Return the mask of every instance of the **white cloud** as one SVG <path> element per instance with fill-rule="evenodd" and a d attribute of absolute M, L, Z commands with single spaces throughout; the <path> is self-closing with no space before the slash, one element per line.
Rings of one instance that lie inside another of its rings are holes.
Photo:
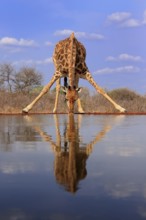
<path fill-rule="evenodd" d="M 106 61 L 116 61 L 118 59 L 112 56 L 108 56 L 106 59 Z"/>
<path fill-rule="evenodd" d="M 34 40 L 26 40 L 22 38 L 20 39 L 18 39 L 10 37 L 4 37 L 0 39 L 0 45 L 5 46 L 13 46 L 26 47 L 30 47 L 37 46 L 37 45 Z"/>
<path fill-rule="evenodd" d="M 123 27 L 137 27 L 142 25 L 142 23 L 138 20 L 134 19 L 130 18 L 132 19 L 129 19 L 125 21 L 120 25 Z"/>
<path fill-rule="evenodd" d="M 142 61 L 142 58 L 139 56 L 135 56 L 124 53 L 125 54 L 120 54 L 118 58 L 120 59 L 118 60 L 127 61 Z"/>
<path fill-rule="evenodd" d="M 65 29 L 63 30 L 59 30 L 54 33 L 54 35 L 59 36 L 68 36 L 73 32 L 76 34 L 74 35 L 78 38 L 81 38 L 93 40 L 100 40 L 104 39 L 104 36 L 100 34 L 94 33 L 79 32 L 75 32 L 73 30 Z"/>
<path fill-rule="evenodd" d="M 62 36 L 66 35 L 70 35 L 73 31 L 74 32 L 73 30 L 65 29 L 63 30 L 59 30 L 54 33 L 55 36 L 61 36 L 62 34 Z"/>
<path fill-rule="evenodd" d="M 140 70 L 140 68 L 135 66 L 131 66 L 133 65 L 129 66 L 124 66 L 120 67 L 112 68 L 107 67 L 107 68 L 100 69 L 94 72 L 94 74 L 104 74 L 119 73 L 128 73 L 139 72 Z"/>
<path fill-rule="evenodd" d="M 111 22 L 121 22 L 125 20 L 131 16 L 131 13 L 127 12 L 114 12 L 116 13 L 112 13 L 112 14 L 108 16 L 108 21 Z"/>
<path fill-rule="evenodd" d="M 124 53 L 122 54 L 121 54 L 117 57 L 109 56 L 105 59 L 108 61 L 131 61 L 135 62 L 142 61 L 142 58 L 139 56 L 135 56 L 128 54 Z"/>
<path fill-rule="evenodd" d="M 113 13 L 107 17 L 107 19 L 108 23 L 113 24 L 111 23 L 116 23 L 121 27 L 130 27 L 130 28 L 134 27 L 138 27 L 144 25 L 146 25 L 146 9 L 143 14 L 143 20 L 141 19 L 137 20 L 139 19 L 132 18 L 132 14 L 129 12 L 117 12 Z"/>
<path fill-rule="evenodd" d="M 17 65 L 15 66 L 22 65 L 47 65 L 51 63 L 53 63 L 52 57 L 48 57 L 50 58 L 47 58 L 43 60 L 31 60 L 33 59 L 27 60 L 22 60 L 13 62 L 13 65 Z"/>
<path fill-rule="evenodd" d="M 89 39 L 94 40 L 100 40 L 104 39 L 104 36 L 100 34 L 94 33 L 92 33 L 88 34 L 90 33 L 80 32 L 75 32 L 76 37 L 81 38 Z"/>

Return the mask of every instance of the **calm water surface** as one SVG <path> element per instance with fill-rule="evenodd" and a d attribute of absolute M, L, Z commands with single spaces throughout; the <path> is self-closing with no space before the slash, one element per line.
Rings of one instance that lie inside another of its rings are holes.
<path fill-rule="evenodd" d="M 45 220 L 98 220 L 96 219 L 105 220 L 137 220 L 146 218 L 146 116 L 95 116 L 77 115 L 73 116 L 63 115 L 56 116 L 52 115 L 38 115 L 33 116 L 0 116 L 0 220 L 22 220 L 26 219 Z"/>

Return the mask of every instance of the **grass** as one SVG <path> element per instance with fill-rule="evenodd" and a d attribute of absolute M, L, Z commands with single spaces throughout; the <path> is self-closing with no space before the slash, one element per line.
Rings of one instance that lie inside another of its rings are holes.
<path fill-rule="evenodd" d="M 107 92 L 110 97 L 118 103 L 118 104 L 127 109 L 128 112 L 137 113 L 142 113 L 146 112 L 146 96 L 144 96 L 140 95 L 135 92 L 125 88 L 121 89 L 118 89 Z M 21 113 L 22 109 L 32 101 L 38 94 L 36 93 L 25 94 L 19 93 L 12 93 L 1 91 L 0 92 L 0 113 L 3 114 L 14 114 Z M 110 113 L 114 113 L 118 111 L 112 106 L 112 104 L 99 94 L 90 95 L 90 93 L 86 87 L 82 92 L 80 97 L 83 108 L 85 112 L 89 112 L 92 113 L 96 112 L 105 113 L 105 112 Z M 52 113 L 53 111 L 55 99 L 55 92 L 50 92 L 45 95 L 33 108 L 31 112 L 36 113 Z M 60 94 L 58 109 L 59 109 L 58 112 L 67 112 L 67 108 L 66 104 L 64 100 L 64 95 Z M 75 106 L 75 112 L 77 112 L 77 106 Z"/>

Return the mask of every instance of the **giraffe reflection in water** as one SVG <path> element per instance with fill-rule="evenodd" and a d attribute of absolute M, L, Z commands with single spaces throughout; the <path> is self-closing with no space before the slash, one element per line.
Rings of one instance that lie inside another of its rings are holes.
<path fill-rule="evenodd" d="M 67 191 L 74 193 L 78 190 L 78 187 L 79 181 L 85 178 L 87 174 L 86 166 L 86 162 L 91 153 L 92 153 L 94 145 L 104 137 L 107 132 L 112 128 L 106 123 L 105 124 L 102 130 L 97 134 L 91 142 L 85 145 L 86 144 L 81 143 L 79 131 L 82 115 L 78 115 L 78 119 L 76 121 L 74 114 L 70 114 L 66 117 L 68 117 L 68 121 L 65 125 L 65 127 L 63 136 L 63 140 L 62 142 L 62 137 L 60 132 L 58 115 L 54 115 L 56 130 L 56 142 L 52 140 L 52 137 L 42 130 L 39 126 L 35 126 L 35 130 L 45 141 L 49 142 L 51 146 L 54 153 L 55 158 L 54 163 L 54 172 L 56 179 L 58 183 L 64 186 Z M 30 119 L 30 116 L 26 116 L 26 117 Z"/>

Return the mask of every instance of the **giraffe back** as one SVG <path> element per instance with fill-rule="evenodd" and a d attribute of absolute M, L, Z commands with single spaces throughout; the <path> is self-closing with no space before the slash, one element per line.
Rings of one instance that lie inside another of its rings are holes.
<path fill-rule="evenodd" d="M 70 86 L 74 86 L 74 78 L 76 75 L 77 74 L 84 74 L 88 69 L 85 62 L 86 56 L 86 51 L 84 46 L 75 38 L 74 33 L 72 33 L 70 37 L 58 42 L 56 45 L 53 56 L 53 60 L 56 68 L 56 71 L 61 72 L 62 76 L 66 76 L 69 78 L 69 82 Z"/>

